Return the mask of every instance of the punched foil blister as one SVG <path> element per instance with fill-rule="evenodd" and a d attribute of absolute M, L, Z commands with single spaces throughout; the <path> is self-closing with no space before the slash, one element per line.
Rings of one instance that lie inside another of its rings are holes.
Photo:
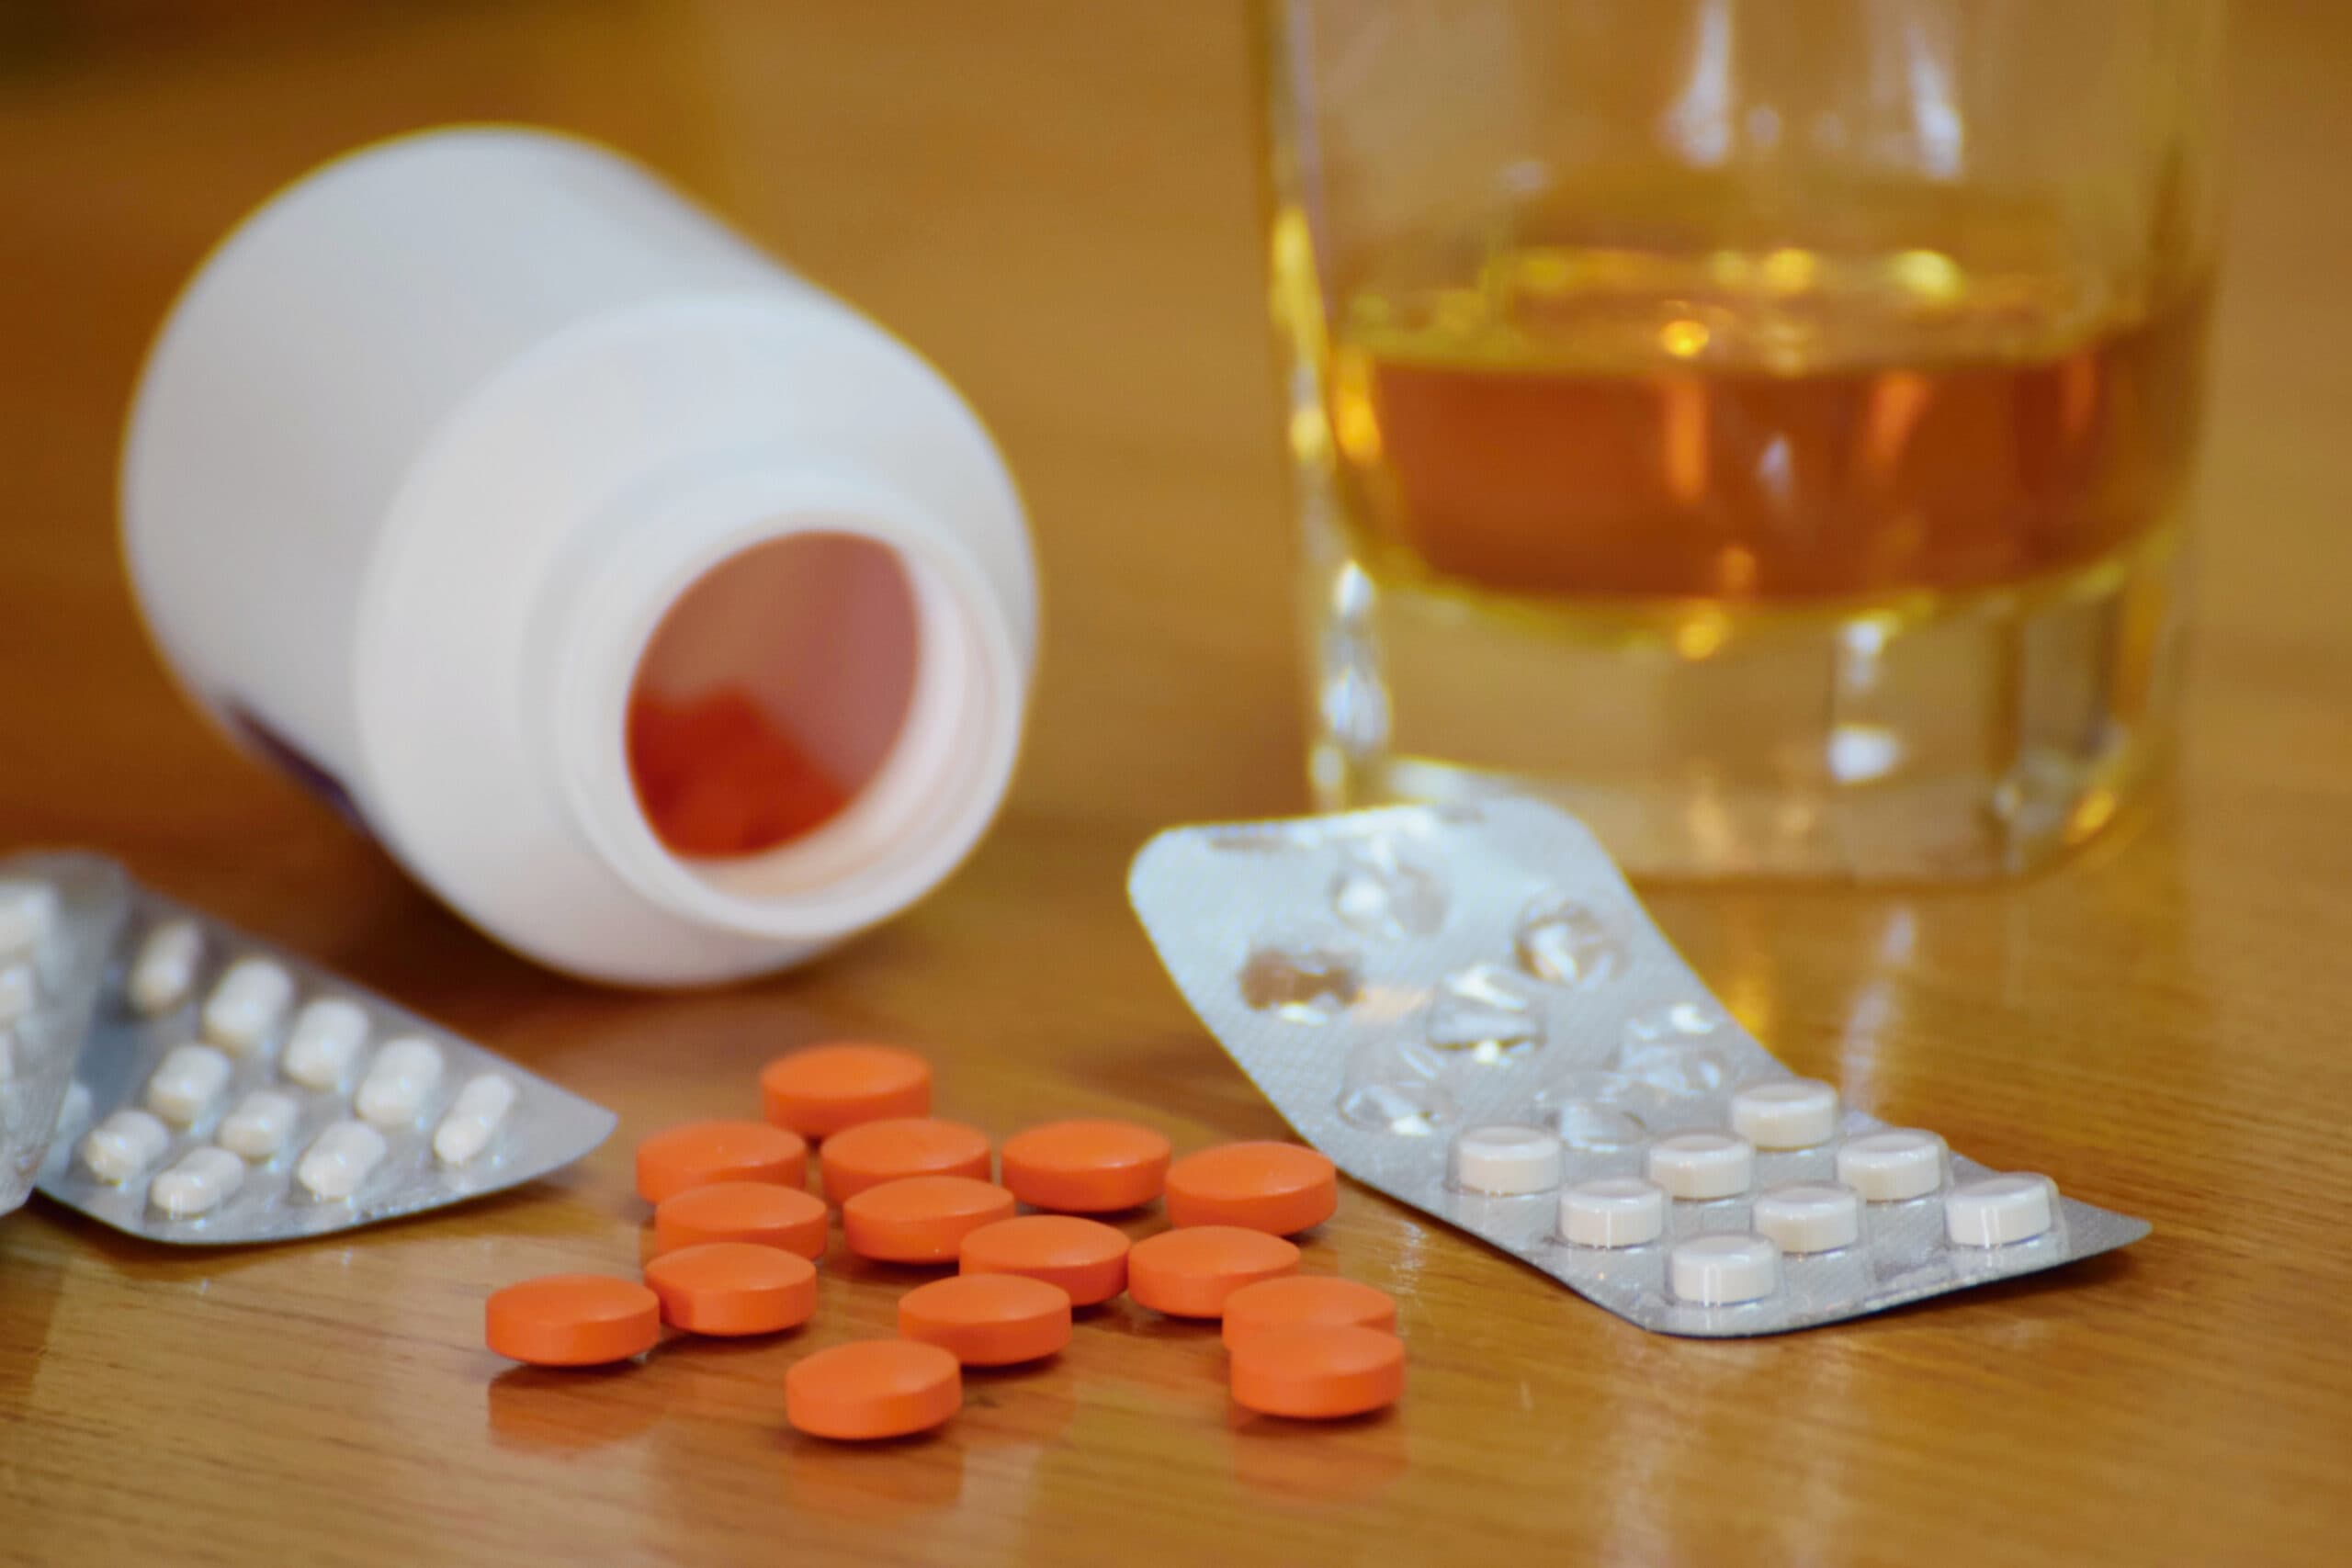
<path fill-rule="evenodd" d="M 125 879 L 127 894 L 103 942 L 95 925 L 76 939 L 98 953 L 98 979 L 38 1182 L 41 1193 L 121 1231 L 186 1246 L 252 1244 L 325 1235 L 459 1202 L 540 1178 L 587 1155 L 614 1131 L 615 1114 L 311 962 Z"/>
<path fill-rule="evenodd" d="M 1489 1242 L 1645 1329 L 1696 1337 L 1735 1337 L 1812 1327 L 2128 1246 L 2149 1231 L 2145 1222 L 2064 1197 L 2044 1175 L 2000 1174 L 1951 1152 L 1926 1127 L 1897 1128 L 1841 1102 L 1831 1086 L 1797 1078 L 1738 1025 L 1660 933 L 1593 836 L 1570 816 L 1534 801 L 1508 799 L 1467 807 L 1408 807 L 1310 818 L 1171 829 L 1146 845 L 1130 873 L 1130 897 L 1171 976 L 1207 1027 L 1296 1130 L 1356 1179 Z"/>

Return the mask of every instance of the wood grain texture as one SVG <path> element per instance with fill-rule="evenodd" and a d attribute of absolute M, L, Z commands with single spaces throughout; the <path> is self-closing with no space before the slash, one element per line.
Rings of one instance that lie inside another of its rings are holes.
<path fill-rule="evenodd" d="M 899 1272 L 830 1264 L 818 1324 L 787 1343 L 665 1348 L 639 1370 L 580 1375 L 510 1370 L 481 1347 L 483 1293 L 537 1271 L 634 1267 L 640 1245 L 628 1145 L 671 1120 L 752 1108 L 755 1066 L 785 1046 L 842 1033 L 919 1043 L 939 1064 L 944 1108 L 1000 1133 L 1059 1113 L 1132 1113 L 1191 1145 L 1282 1128 L 1186 1012 L 1123 906 L 1125 860 L 1158 826 L 1301 805 L 1283 479 L 1261 312 L 1247 39 L 1228 4 L 477 2 L 422 7 L 277 6 L 247 32 L 9 56 L 0 104 L 0 841 L 102 846 L 162 887 L 288 941 L 623 1111 L 622 1135 L 560 1179 L 463 1211 L 311 1245 L 212 1255 L 141 1247 L 40 1203 L 0 1224 L 0 1556 L 28 1561 L 1396 1562 L 1525 1549 L 1547 1562 L 2339 1562 L 2352 1508 L 2352 664 L 2351 213 L 2342 201 L 2352 6 L 2258 0 L 2240 11 L 2237 188 L 2206 491 L 2188 743 L 2155 810 L 2050 876 L 1994 890 L 1660 889 L 1653 908 L 1706 976 L 1786 1061 L 1991 1163 L 2044 1168 L 2079 1195 L 2155 1221 L 2144 1245 L 2062 1274 L 1766 1343 L 1687 1343 L 1645 1335 L 1516 1265 L 1358 1190 L 1312 1246 L 1321 1263 L 1401 1295 L 1414 1384 L 1393 1416 L 1329 1431 L 1279 1427 L 1228 1409 L 1214 1333 L 1112 1310 L 1046 1371 L 974 1377 L 967 1414 L 941 1437 L 865 1452 L 800 1440 L 781 1424 L 781 1373 L 806 1348 L 889 1328 Z M 141 637 L 111 541 L 118 424 L 140 352 L 175 284 L 237 213 L 324 154 L 415 124 L 471 117 L 556 122 L 636 151 L 923 347 L 992 421 L 1033 503 L 1047 581 L 1049 629 L 1033 738 L 1012 809 L 967 872 L 917 913 L 806 975 L 693 998 L 605 995 L 539 974 L 469 932 L 307 799 L 230 755 L 178 704 Z"/>

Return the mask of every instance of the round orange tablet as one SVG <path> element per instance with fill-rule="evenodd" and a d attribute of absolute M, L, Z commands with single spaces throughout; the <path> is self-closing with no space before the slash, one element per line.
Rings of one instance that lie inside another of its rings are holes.
<path fill-rule="evenodd" d="M 1007 1219 L 977 1229 L 963 1237 L 957 1257 L 962 1274 L 1023 1276 L 1061 1288 L 1074 1305 L 1092 1305 L 1114 1297 L 1125 1288 L 1130 1241 L 1122 1232 L 1100 1222 L 1062 1214 L 1032 1214 Z"/>
<path fill-rule="evenodd" d="M 703 1335 L 737 1336 L 773 1333 L 804 1324 L 814 1312 L 817 1295 L 815 1265 L 798 1254 L 747 1242 L 721 1241 L 688 1247 L 656 1257 L 645 1266 L 645 1281 L 659 1299 L 663 1319 L 673 1327 Z"/>
<path fill-rule="evenodd" d="M 988 1182 L 967 1176 L 916 1176 L 880 1183 L 857 1193 L 842 1208 L 844 1239 L 851 1252 L 876 1260 L 909 1263 L 939 1263 L 956 1260 L 962 1239 L 975 1229 L 1013 1217 L 1017 1205 L 1011 1192 Z"/>
<path fill-rule="evenodd" d="M 1160 1233 L 1133 1245 L 1128 1257 L 1128 1292 L 1136 1303 L 1172 1316 L 1219 1318 L 1228 1297 L 1242 1286 L 1295 1272 L 1301 1254 L 1292 1243 L 1260 1230 L 1223 1225 L 1200 1225 Z"/>
<path fill-rule="evenodd" d="M 929 1065 L 912 1052 L 892 1046 L 861 1043 L 831 1043 L 803 1048 L 770 1061 L 760 1075 L 766 1120 L 819 1141 L 854 1124 L 884 1118 L 922 1116 L 930 1111 L 933 1077 Z"/>
<path fill-rule="evenodd" d="M 1230 1388 L 1236 1403 L 1261 1414 L 1307 1419 L 1330 1419 L 1362 1415 L 1392 1404 L 1403 1393 L 1405 1378 L 1404 1347 L 1395 1336 L 1364 1326 L 1292 1325 L 1270 1327 L 1248 1336 L 1232 1348 Z"/>
<path fill-rule="evenodd" d="M 807 1145 L 799 1135 L 762 1122 L 718 1120 L 690 1122 L 666 1129 L 641 1141 L 636 1150 L 636 1181 L 640 1196 L 656 1203 L 678 1192 L 718 1181 L 749 1180 L 798 1187 L 806 1181 Z"/>
<path fill-rule="evenodd" d="M 1147 1127 L 1115 1120 L 1071 1120 L 1029 1128 L 1007 1140 L 1001 1150 L 1002 1183 L 1023 1201 L 1039 1209 L 1079 1213 L 1114 1213 L 1145 1204 L 1161 1195 L 1172 1148 L 1167 1137 Z"/>
<path fill-rule="evenodd" d="M 759 1181 L 721 1181 L 677 1192 L 657 1204 L 654 1216 L 654 1247 L 657 1254 L 712 1242 L 742 1242 L 783 1249 L 812 1259 L 822 1257 L 828 1243 L 828 1211 L 823 1201 L 803 1189 Z"/>
<path fill-rule="evenodd" d="M 485 1336 L 488 1348 L 513 1359 L 545 1366 L 597 1365 L 628 1359 L 651 1348 L 660 1336 L 660 1302 L 653 1292 L 637 1281 L 590 1274 L 557 1274 L 520 1282 L 494 1292 L 486 1301 Z"/>
<path fill-rule="evenodd" d="M 1244 1336 L 1273 1326 L 1361 1326 L 1394 1334 L 1397 1304 L 1388 1293 L 1356 1281 L 1333 1277 L 1292 1275 L 1243 1286 L 1226 1300 L 1221 1338 L 1229 1348 Z"/>
<path fill-rule="evenodd" d="M 933 1117 L 888 1118 L 859 1123 L 831 1137 L 822 1147 L 820 1164 L 820 1183 L 828 1201 L 837 1204 L 878 1183 L 921 1175 L 953 1175 L 987 1180 L 990 1174 L 990 1146 L 985 1133 L 964 1124 Z"/>
<path fill-rule="evenodd" d="M 1337 1183 L 1334 1164 L 1319 1152 L 1298 1145 L 1267 1141 L 1229 1144 L 1198 1151 L 1174 1162 L 1166 1175 L 1166 1205 L 1171 1224 L 1180 1226 L 1212 1224 L 1239 1226 L 1285 1236 L 1312 1227 L 1331 1216 L 1337 1207 Z"/>
<path fill-rule="evenodd" d="M 868 1440 L 905 1436 L 944 1424 L 962 1407 L 961 1369 L 954 1354 L 936 1346 L 903 1339 L 856 1341 L 820 1350 L 796 1362 L 786 1374 L 786 1417 L 793 1427 L 815 1436 L 845 1440 Z"/>
<path fill-rule="evenodd" d="M 919 1287 L 899 1299 L 899 1324 L 900 1337 L 946 1348 L 965 1366 L 998 1366 L 1034 1360 L 1056 1353 L 1068 1344 L 1072 1334 L 1071 1298 L 1057 1285 L 1012 1274 L 963 1274 Z"/>

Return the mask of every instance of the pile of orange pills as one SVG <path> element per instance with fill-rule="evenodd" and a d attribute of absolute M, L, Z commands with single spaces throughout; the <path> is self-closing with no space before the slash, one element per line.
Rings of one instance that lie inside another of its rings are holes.
<path fill-rule="evenodd" d="M 847 1251 L 873 1261 L 957 1270 L 904 1292 L 897 1313 L 899 1337 L 840 1344 L 802 1357 L 785 1376 L 785 1417 L 803 1433 L 841 1441 L 900 1438 L 940 1427 L 962 1407 L 961 1369 L 1043 1361 L 1070 1343 L 1078 1313 L 1122 1296 L 1168 1316 L 1220 1322 L 1234 1402 L 1258 1414 L 1314 1420 L 1360 1416 L 1393 1404 L 1404 1389 L 1404 1357 L 1393 1297 L 1354 1280 L 1300 1274 L 1296 1236 L 1335 1213 L 1338 1185 L 1331 1161 L 1306 1146 L 1264 1141 L 1219 1145 L 1178 1157 L 1163 1134 L 1124 1121 L 1072 1120 L 1028 1128 L 995 1149 L 980 1129 L 931 1115 L 932 1071 L 917 1055 L 891 1046 L 827 1043 L 774 1060 L 760 1076 L 763 1120 L 693 1122 L 647 1137 L 637 1148 L 637 1189 L 653 1207 L 652 1244 L 641 1281 L 573 1273 L 525 1281 L 492 1294 L 484 1321 L 491 1349 L 543 1367 L 594 1365 L 629 1359 L 655 1348 L 664 1325 L 680 1335 L 737 1337 L 784 1333 L 810 1321 L 834 1209 Z M 1130 1213 L 1162 1199 L 1170 1227 L 1138 1240 L 1096 1216 Z M 822 1199 L 806 1190 L 812 1143 Z"/>

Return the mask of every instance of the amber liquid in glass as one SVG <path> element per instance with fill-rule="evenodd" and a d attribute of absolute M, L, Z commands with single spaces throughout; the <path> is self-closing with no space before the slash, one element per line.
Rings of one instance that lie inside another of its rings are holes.
<path fill-rule="evenodd" d="M 1523 790 L 1558 798 L 1643 870 L 1704 874 L 1842 871 L 1941 879 L 2020 867 L 2099 829 L 2153 757 L 2174 675 L 2177 530 L 2197 423 L 2205 299 L 2201 279 L 2110 276 L 2079 254 L 2065 225 L 1931 193 L 1926 209 L 1868 191 L 1814 211 L 1841 243 L 1815 249 L 1747 245 L 1744 215 L 1644 187 L 1652 208 L 1596 242 L 1577 214 L 1315 265 L 1295 212 L 1275 227 L 1277 308 L 1313 373 L 1290 430 L 1308 491 L 1308 622 L 1316 628 L 1314 786 L 1327 807 Z"/>
<path fill-rule="evenodd" d="M 2180 490 L 2195 421 L 2203 298 L 2192 292 L 2139 319 L 2085 321 L 2051 278 L 1973 279 L 1940 253 L 1912 250 L 1838 266 L 1805 252 L 1726 253 L 1685 263 L 1600 251 L 1512 251 L 1489 265 L 1482 287 L 1409 297 L 1366 291 L 1350 301 L 1327 378 L 1329 428 L 1351 522 L 1381 576 L 1425 577 L 1501 594 L 1613 599 L 1707 598 L 1736 607 L 1949 595 L 2043 578 L 2091 565 L 2165 524 Z"/>

